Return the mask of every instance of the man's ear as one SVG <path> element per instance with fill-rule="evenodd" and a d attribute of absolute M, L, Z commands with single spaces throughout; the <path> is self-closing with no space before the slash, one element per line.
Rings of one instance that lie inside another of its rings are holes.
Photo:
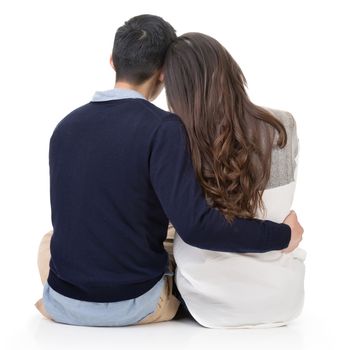
<path fill-rule="evenodd" d="M 112 55 L 110 57 L 110 64 L 114 71 L 116 70 L 114 65 Z"/>

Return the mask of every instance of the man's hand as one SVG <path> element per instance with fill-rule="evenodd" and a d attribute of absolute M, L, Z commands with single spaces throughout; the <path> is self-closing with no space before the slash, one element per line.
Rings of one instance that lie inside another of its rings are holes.
<path fill-rule="evenodd" d="M 283 223 L 289 225 L 291 229 L 291 239 L 289 244 L 288 247 L 282 250 L 283 253 L 289 253 L 296 249 L 301 241 L 304 230 L 303 228 L 298 221 L 298 219 L 296 213 L 292 210 L 288 216 L 285 219 Z"/>

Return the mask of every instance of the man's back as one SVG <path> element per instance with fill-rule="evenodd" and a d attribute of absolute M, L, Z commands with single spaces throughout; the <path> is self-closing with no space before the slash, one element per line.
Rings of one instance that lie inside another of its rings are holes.
<path fill-rule="evenodd" d="M 54 233 L 52 240 L 49 283 L 55 290 L 68 297 L 90 301 L 117 301 L 136 297 L 147 291 L 159 280 L 166 270 L 167 256 L 161 243 L 165 239 L 168 221 L 152 188 L 149 177 L 149 161 L 152 138 L 163 118 L 170 118 L 170 114 L 159 109 L 147 101 L 140 99 L 123 99 L 98 102 L 92 102 L 74 111 L 60 122 L 53 133 L 50 143 L 50 167 L 52 218 Z"/>

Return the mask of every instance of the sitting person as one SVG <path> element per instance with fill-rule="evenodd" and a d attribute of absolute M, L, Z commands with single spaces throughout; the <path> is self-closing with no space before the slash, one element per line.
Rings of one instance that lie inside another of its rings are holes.
<path fill-rule="evenodd" d="M 209 204 L 223 214 L 228 222 L 235 222 L 238 217 L 271 220 L 280 224 L 290 212 L 295 188 L 298 150 L 298 140 L 295 121 L 290 113 L 254 105 L 249 99 L 245 90 L 246 80 L 239 66 L 221 44 L 211 37 L 198 33 L 188 33 L 178 38 L 168 50 L 164 66 L 164 78 L 169 109 L 181 118 L 187 131 L 194 169 Z M 300 314 L 303 305 L 304 289 L 304 266 L 305 252 L 299 248 L 291 252 L 276 250 L 268 252 L 219 252 L 192 246 L 183 240 L 180 233 L 175 235 L 174 256 L 177 264 L 176 284 L 191 315 L 203 326 L 215 328 L 236 327 L 268 327 L 283 325 Z"/>

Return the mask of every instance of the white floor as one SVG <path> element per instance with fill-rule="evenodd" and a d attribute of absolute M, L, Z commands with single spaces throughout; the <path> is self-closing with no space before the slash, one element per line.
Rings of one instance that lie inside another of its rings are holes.
<path fill-rule="evenodd" d="M 176 349 L 182 350 L 187 349 L 216 349 L 229 348 L 242 350 L 246 349 L 273 350 L 277 349 L 290 350 L 315 349 L 319 350 L 328 349 L 350 349 L 350 343 L 347 336 L 345 324 L 339 325 L 332 319 L 326 318 L 321 315 L 313 314 L 310 309 L 306 308 L 303 315 L 286 327 L 272 329 L 248 330 L 216 330 L 203 328 L 190 319 L 168 322 L 159 324 L 119 328 L 100 328 L 78 327 L 57 324 L 41 317 L 35 310 L 25 318 L 19 318 L 12 324 L 8 324 L 9 330 L 1 337 L 4 344 L 1 349 L 49 350 L 90 349 Z"/>

